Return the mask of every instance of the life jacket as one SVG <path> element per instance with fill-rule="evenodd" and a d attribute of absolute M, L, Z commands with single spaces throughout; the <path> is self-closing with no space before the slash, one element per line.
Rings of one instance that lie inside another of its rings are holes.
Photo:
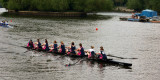
<path fill-rule="evenodd" d="M 61 53 L 65 53 L 66 52 L 65 47 L 65 45 L 61 45 L 61 50 L 60 51 Z"/>
<path fill-rule="evenodd" d="M 43 48 L 47 51 L 49 51 L 49 47 L 47 42 L 45 45 L 45 48 Z"/>
<path fill-rule="evenodd" d="M 94 58 L 95 56 L 95 52 L 92 48 L 88 56 L 88 58 Z"/>
<path fill-rule="evenodd" d="M 27 46 L 27 47 L 31 48 L 35 48 L 34 47 L 33 41 L 32 43 L 29 42 Z"/>
<path fill-rule="evenodd" d="M 53 47 L 53 51 L 58 52 L 58 48 L 57 50 L 58 45 L 56 44 L 54 44 Z"/>
<path fill-rule="evenodd" d="M 102 60 L 103 59 L 103 55 L 101 54 L 99 54 L 98 58 Z"/>
<path fill-rule="evenodd" d="M 71 52 L 70 50 L 71 53 L 76 54 L 75 49 L 77 48 L 75 46 L 71 46 Z"/>
<path fill-rule="evenodd" d="M 90 52 L 90 54 L 93 58 L 95 55 L 95 51 L 91 51 L 93 52 Z"/>
<path fill-rule="evenodd" d="M 80 47 L 80 51 L 78 53 L 79 56 L 84 56 L 85 55 L 84 51 L 84 48 L 82 47 Z"/>
<path fill-rule="evenodd" d="M 38 49 L 42 49 L 41 43 L 39 41 L 37 45 L 38 47 Z"/>
<path fill-rule="evenodd" d="M 107 57 L 105 53 L 103 52 L 105 51 L 100 51 L 101 55 L 100 53 L 99 59 L 107 60 Z"/>

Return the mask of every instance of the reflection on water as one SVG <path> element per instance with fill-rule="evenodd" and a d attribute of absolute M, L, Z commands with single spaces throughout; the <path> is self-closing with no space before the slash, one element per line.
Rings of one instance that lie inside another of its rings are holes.
<path fill-rule="evenodd" d="M 160 48 L 159 50 L 160 36 L 159 38 L 160 33 L 159 28 L 160 24 L 152 23 L 131 22 L 123 21 L 119 21 L 119 16 L 130 16 L 130 14 L 124 13 L 98 13 L 99 15 L 103 15 L 106 17 L 110 16 L 110 18 L 103 18 L 103 16 L 98 16 L 90 18 L 86 17 L 86 18 L 42 18 L 28 17 L 30 18 L 24 17 L 20 17 L 13 15 L 6 16 L 1 18 L 0 20 L 5 19 L 9 21 L 12 20 L 11 24 L 16 26 L 12 29 L 8 28 L 4 28 L 0 27 L 0 61 L 0 76 L 2 80 L 63 80 L 89 80 L 87 79 L 96 80 L 107 80 L 105 79 L 112 80 L 158 80 L 160 72 L 159 71 L 160 59 L 159 54 Z M 117 61 L 128 62 L 133 64 L 132 69 L 127 69 L 112 65 L 107 64 L 103 64 L 99 62 L 96 62 L 85 60 L 78 62 L 81 59 L 76 59 L 68 57 L 57 55 L 52 54 L 48 54 L 41 52 L 29 51 L 21 46 L 26 45 L 29 39 L 33 39 L 33 41 L 37 41 L 35 40 L 40 37 L 42 44 L 47 37 L 49 44 L 52 44 L 54 40 L 58 40 L 58 45 L 60 41 L 64 41 L 65 45 L 68 47 L 73 40 L 76 44 L 77 49 L 78 48 L 78 44 L 82 43 L 85 50 L 89 49 L 91 45 L 95 46 L 95 49 L 98 53 L 100 45 L 104 47 L 106 53 L 115 56 L 123 57 L 126 59 L 122 59 L 114 57 L 109 57 Z M 67 64 L 73 64 L 76 63 L 74 66 L 64 66 Z M 100 30 L 96 31 L 96 29 L 97 28 Z M 137 59 L 131 59 L 135 57 Z"/>

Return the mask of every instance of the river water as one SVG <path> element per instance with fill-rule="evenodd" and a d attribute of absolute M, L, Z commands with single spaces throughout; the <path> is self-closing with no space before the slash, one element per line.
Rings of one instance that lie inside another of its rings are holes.
<path fill-rule="evenodd" d="M 25 18 L 12 16 L 8 17 L 0 17 L 0 21 L 4 19 L 8 20 L 10 24 L 15 25 L 14 28 L 6 28 L 0 27 L 0 80 L 159 80 L 160 68 L 160 50 L 159 46 L 160 42 L 160 24 L 154 23 L 129 22 L 125 21 L 119 21 L 119 16 L 131 16 L 127 13 L 98 13 L 98 15 L 109 16 L 112 17 L 108 19 L 76 18 L 38 18 L 28 17 L 30 18 L 24 17 Z M 95 62 L 88 61 L 77 59 L 56 55 L 47 54 L 42 52 L 29 51 L 22 47 L 28 43 L 29 39 L 36 41 L 37 38 L 40 38 L 42 43 L 47 38 L 50 44 L 56 39 L 58 42 L 63 41 L 68 47 L 73 40 L 78 48 L 78 43 L 82 43 L 85 49 L 89 49 L 91 45 L 95 46 L 95 50 L 98 52 L 100 46 L 104 47 L 106 54 L 110 54 L 116 56 L 123 57 L 129 59 L 120 59 L 112 57 L 108 57 L 115 60 L 125 62 L 132 63 L 131 69 L 122 68 L 118 66 L 103 64 Z M 64 66 L 70 63 L 77 63 L 72 66 Z M 98 31 L 95 30 L 98 28 Z M 9 21 L 12 20 L 12 22 Z"/>

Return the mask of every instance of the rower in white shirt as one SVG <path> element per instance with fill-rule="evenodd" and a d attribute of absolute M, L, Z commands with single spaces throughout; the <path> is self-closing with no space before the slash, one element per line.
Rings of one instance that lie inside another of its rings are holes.
<path fill-rule="evenodd" d="M 91 49 L 90 49 L 86 51 L 88 55 L 88 58 L 95 58 L 95 53 L 94 46 L 91 46 Z"/>

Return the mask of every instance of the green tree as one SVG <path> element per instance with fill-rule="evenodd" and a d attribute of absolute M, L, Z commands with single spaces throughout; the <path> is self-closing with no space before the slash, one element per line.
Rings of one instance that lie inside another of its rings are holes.
<path fill-rule="evenodd" d="M 105 11 L 109 11 L 113 9 L 113 4 L 112 0 L 76 0 L 75 3 L 74 10 L 84 12 L 92 12 Z"/>
<path fill-rule="evenodd" d="M 85 10 L 87 12 L 91 12 L 104 11 L 108 11 L 112 10 L 113 6 L 113 2 L 110 0 L 89 0 L 85 3 L 87 4 Z M 91 5 L 88 5 L 89 4 Z"/>
<path fill-rule="evenodd" d="M 30 6 L 31 0 L 21 0 L 21 8 L 22 10 L 26 10 L 30 9 Z"/>
<path fill-rule="evenodd" d="M 0 0 L 1 5 L 6 8 L 7 8 L 8 4 L 8 1 L 10 0 Z"/>
<path fill-rule="evenodd" d="M 160 0 L 150 0 L 150 2 L 148 3 L 150 3 L 149 7 L 154 10 L 160 12 Z"/>
<path fill-rule="evenodd" d="M 140 11 L 144 9 L 144 5 L 142 4 L 144 4 L 143 0 L 128 0 L 127 6 L 129 9 L 133 9 L 137 11 Z"/>
<path fill-rule="evenodd" d="M 128 0 L 127 7 L 131 9 L 133 9 L 137 11 L 140 11 L 144 9 L 152 9 L 156 11 L 160 12 L 160 8 L 159 10 L 160 6 L 160 0 Z"/>
<path fill-rule="evenodd" d="M 118 6 L 122 6 L 124 2 L 124 0 L 115 0 L 116 5 Z"/>
<path fill-rule="evenodd" d="M 114 5 L 115 7 L 118 6 L 126 6 L 126 5 L 128 1 L 129 0 L 113 0 Z"/>
<path fill-rule="evenodd" d="M 84 12 L 84 10 L 86 6 L 85 2 L 86 4 L 86 0 L 74 0 L 74 2 L 73 6 L 74 4 L 73 9 L 76 11 Z"/>
<path fill-rule="evenodd" d="M 8 4 L 7 2 L 8 6 L 7 8 L 13 10 L 20 10 L 21 8 L 21 3 L 20 5 L 21 1 L 22 0 L 9 0 Z"/>
<path fill-rule="evenodd" d="M 92 12 L 103 11 L 107 11 L 112 9 L 113 8 L 113 4 L 112 0 L 0 0 L 4 6 L 4 7 L 9 9 L 12 10 L 23 10 L 40 11 L 60 11 L 58 12 L 70 11 L 87 12 Z"/>

